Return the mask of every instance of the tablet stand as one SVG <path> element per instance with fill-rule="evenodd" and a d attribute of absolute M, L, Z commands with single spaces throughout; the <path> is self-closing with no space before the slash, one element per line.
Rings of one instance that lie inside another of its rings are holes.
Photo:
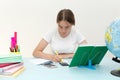
<path fill-rule="evenodd" d="M 89 59 L 88 64 L 87 66 L 79 66 L 79 68 L 87 68 L 92 70 L 96 70 L 96 68 L 92 65 L 92 61 L 90 60 Z"/>

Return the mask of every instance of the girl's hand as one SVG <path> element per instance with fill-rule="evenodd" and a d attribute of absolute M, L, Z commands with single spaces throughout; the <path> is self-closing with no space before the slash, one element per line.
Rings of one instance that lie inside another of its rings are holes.
<path fill-rule="evenodd" d="M 62 58 L 58 55 L 52 55 L 52 61 L 56 62 L 60 62 Z"/>

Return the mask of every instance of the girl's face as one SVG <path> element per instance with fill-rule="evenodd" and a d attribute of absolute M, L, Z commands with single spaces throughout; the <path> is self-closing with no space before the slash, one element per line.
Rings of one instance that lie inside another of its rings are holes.
<path fill-rule="evenodd" d="M 59 22 L 58 25 L 58 31 L 60 35 L 60 36 L 64 38 L 68 36 L 71 31 L 72 25 L 68 22 L 63 20 Z"/>

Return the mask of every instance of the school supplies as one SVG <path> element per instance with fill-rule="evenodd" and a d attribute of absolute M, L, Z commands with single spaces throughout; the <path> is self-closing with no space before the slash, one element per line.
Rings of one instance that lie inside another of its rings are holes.
<path fill-rule="evenodd" d="M 1 68 L 2 70 L 2 72 L 0 72 L 0 75 L 11 75 L 15 73 L 17 71 L 23 67 L 23 63 L 18 63 L 14 64 Z"/>
<path fill-rule="evenodd" d="M 15 62 L 13 63 L 18 62 L 22 62 L 23 60 L 22 61 L 22 56 L 18 54 L 9 54 L 5 55 L 0 55 L 0 63 L 12 63 Z"/>
<path fill-rule="evenodd" d="M 76 51 L 69 66 L 69 67 L 80 66 L 86 66 L 90 68 L 92 68 L 92 64 L 93 65 L 99 64 L 108 50 L 106 46 L 91 46 L 87 45 L 89 46 L 79 46 Z"/>
<path fill-rule="evenodd" d="M 46 61 L 48 62 L 45 62 L 39 65 L 42 65 L 49 68 L 54 69 L 52 68 L 57 68 L 57 66 L 52 63 L 54 62 L 50 61 Z"/>
<path fill-rule="evenodd" d="M 12 37 L 11 38 L 11 47 L 9 48 L 10 50 L 10 52 L 19 54 L 20 52 L 20 48 L 17 43 L 17 32 L 14 32 L 14 36 Z"/>
<path fill-rule="evenodd" d="M 17 75 L 24 70 L 25 66 L 24 68 L 22 56 L 20 53 L 20 50 L 18 45 L 17 44 L 17 32 L 14 32 L 14 37 L 11 37 L 11 42 L 10 53 L 5 55 L 0 55 L 0 76 L 8 76 Z"/>
<path fill-rule="evenodd" d="M 16 63 L 0 63 L 0 68 L 7 66 L 14 64 Z"/>
<path fill-rule="evenodd" d="M 59 64 L 63 66 L 69 66 L 69 64 L 65 62 L 60 62 Z"/>
<path fill-rule="evenodd" d="M 1 75 L 4 76 L 11 76 L 15 74 L 16 72 L 24 67 L 23 62 L 23 60 L 21 54 L 8 54 L 4 55 L 0 55 L 0 77 Z"/>
<path fill-rule="evenodd" d="M 25 70 L 25 67 L 24 66 L 18 70 L 13 74 L 11 75 L 14 77 L 16 77 Z"/>
<path fill-rule="evenodd" d="M 55 51 L 55 54 L 58 55 L 58 53 L 59 52 Z M 62 64 L 63 60 L 62 58 L 60 62 L 61 62 Z"/>
<path fill-rule="evenodd" d="M 46 62 L 39 64 L 42 65 L 50 65 L 54 62 L 50 61 L 46 61 Z"/>
<path fill-rule="evenodd" d="M 63 61 L 63 59 L 61 59 L 61 61 L 59 63 L 60 65 L 65 66 L 69 66 L 69 64 L 68 63 Z M 58 53 L 59 52 L 55 51 L 55 54 L 58 55 Z"/>
<path fill-rule="evenodd" d="M 36 65 L 38 65 L 50 62 L 52 61 L 44 59 L 38 58 L 34 58 L 30 60 L 30 62 Z"/>
<path fill-rule="evenodd" d="M 23 66 L 23 62 L 19 63 L 12 63 L 9 65 L 2 67 L 0 67 L 0 73 L 3 73 L 9 70 L 16 68 L 16 67 Z"/>
<path fill-rule="evenodd" d="M 31 59 L 30 62 L 36 65 L 41 65 L 46 67 L 49 68 L 54 69 L 52 68 L 57 68 L 57 66 L 53 64 L 55 63 L 49 60 L 38 58 L 33 58 L 35 59 Z"/>

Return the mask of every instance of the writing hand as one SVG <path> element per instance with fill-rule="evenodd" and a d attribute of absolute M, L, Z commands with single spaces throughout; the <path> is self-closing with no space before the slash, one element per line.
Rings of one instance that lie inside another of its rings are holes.
<path fill-rule="evenodd" d="M 56 62 L 60 62 L 61 60 L 61 58 L 57 55 L 53 55 L 52 60 L 52 61 Z"/>

